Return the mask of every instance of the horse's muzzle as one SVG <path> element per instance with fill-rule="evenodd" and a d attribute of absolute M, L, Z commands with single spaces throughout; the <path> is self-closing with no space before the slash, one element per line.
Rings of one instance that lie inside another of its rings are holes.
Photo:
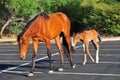
<path fill-rule="evenodd" d="M 25 56 L 19 58 L 22 60 L 25 60 Z"/>

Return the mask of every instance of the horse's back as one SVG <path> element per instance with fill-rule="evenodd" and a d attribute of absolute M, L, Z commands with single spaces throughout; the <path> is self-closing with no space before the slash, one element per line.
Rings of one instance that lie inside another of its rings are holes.
<path fill-rule="evenodd" d="M 63 32 L 67 30 L 68 31 L 70 31 L 70 21 L 68 17 L 63 13 L 62 12 L 58 12 L 56 13 L 50 14 L 50 18 L 51 18 L 50 22 L 51 26 L 49 27 L 54 27 L 54 31 L 55 29 L 59 30 L 58 29 L 63 31 Z"/>
<path fill-rule="evenodd" d="M 70 20 L 68 18 L 65 14 L 61 12 L 56 12 L 58 13 L 54 13 L 49 15 L 50 17 L 50 19 L 51 17 L 53 21 L 54 19 L 58 27 L 59 26 L 64 27 L 68 27 L 69 26 L 70 28 L 70 25 L 67 24 L 70 24 Z"/>
<path fill-rule="evenodd" d="M 83 36 L 85 40 L 88 40 L 88 42 L 92 40 L 97 38 L 98 36 L 98 34 L 96 30 L 94 29 L 90 29 L 92 30 L 87 30 L 82 33 L 82 37 Z"/>
<path fill-rule="evenodd" d="M 92 30 L 94 34 L 98 34 L 98 32 L 94 29 Z"/>
<path fill-rule="evenodd" d="M 95 29 L 92 29 L 91 31 L 92 35 L 91 33 L 91 40 L 92 38 L 95 42 L 97 39 L 99 34 L 98 33 Z"/>
<path fill-rule="evenodd" d="M 58 12 L 54 14 L 56 15 L 56 16 L 63 21 L 65 21 L 65 22 L 70 20 L 68 18 L 64 13 L 60 12 Z"/>
<path fill-rule="evenodd" d="M 97 35 L 98 34 L 96 30 L 94 29 L 90 29 L 92 30 L 85 30 L 83 33 L 86 35 L 91 36 L 89 35 L 93 36 L 91 35 Z"/>
<path fill-rule="evenodd" d="M 69 35 L 70 31 L 70 23 L 69 19 L 65 14 L 61 12 L 56 12 L 58 13 L 53 13 L 48 15 L 49 17 L 49 19 L 40 20 L 42 21 L 42 26 L 40 25 L 42 31 L 42 35 L 45 34 L 43 35 L 48 36 L 52 39 L 57 36 L 62 32 L 63 32 L 67 34 L 68 33 Z M 41 32 L 40 33 L 41 35 Z"/>
<path fill-rule="evenodd" d="M 98 37 L 98 32 L 94 29 L 92 30 L 94 37 Z"/>

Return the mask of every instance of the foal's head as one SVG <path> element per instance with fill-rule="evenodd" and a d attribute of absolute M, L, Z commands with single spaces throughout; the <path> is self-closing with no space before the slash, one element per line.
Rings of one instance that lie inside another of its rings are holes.
<path fill-rule="evenodd" d="M 74 33 L 72 37 L 73 37 L 72 42 L 72 43 L 73 48 L 76 44 L 77 38 L 77 33 Z"/>

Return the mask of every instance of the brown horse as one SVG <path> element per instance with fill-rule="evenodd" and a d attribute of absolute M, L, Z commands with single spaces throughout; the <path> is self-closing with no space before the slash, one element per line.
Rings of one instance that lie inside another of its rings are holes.
<path fill-rule="evenodd" d="M 100 62 L 99 61 L 99 45 L 97 41 L 98 38 L 101 43 L 101 39 L 99 35 L 96 31 L 97 30 L 91 29 L 93 30 L 86 30 L 80 33 L 73 34 L 73 40 L 72 45 L 75 46 L 78 39 L 79 40 L 83 42 L 83 44 L 84 56 L 84 60 L 83 65 L 85 65 L 87 60 L 86 58 L 86 54 L 88 54 L 91 60 L 94 62 L 94 60 L 91 54 L 90 55 L 89 47 L 89 43 L 91 40 L 96 49 L 96 63 Z"/>
<path fill-rule="evenodd" d="M 48 72 L 52 72 L 52 63 L 50 47 L 50 40 L 55 39 L 56 44 L 59 50 L 60 55 L 61 59 L 61 68 L 60 66 L 59 71 L 62 71 L 63 69 L 64 64 L 63 61 L 64 61 L 63 56 L 63 51 L 60 41 L 60 37 L 61 31 L 64 35 L 64 40 L 62 40 L 67 42 L 63 42 L 63 45 L 66 46 L 65 43 L 67 43 L 67 47 L 70 59 L 71 67 L 74 68 L 75 68 L 75 65 L 73 64 L 72 55 L 71 56 L 72 52 L 72 48 L 70 40 L 70 21 L 66 15 L 60 12 L 55 13 L 51 14 L 49 14 L 49 15 L 43 12 L 43 13 L 40 14 L 36 16 L 29 22 L 28 23 L 25 27 L 22 33 L 20 33 L 17 39 L 19 46 L 19 51 L 20 49 L 19 55 L 21 59 L 24 59 L 28 50 L 29 46 L 29 38 L 32 38 L 33 40 L 33 44 L 34 52 L 32 58 L 33 58 L 32 63 L 32 67 L 30 73 L 29 72 L 28 76 L 33 76 L 34 69 L 35 65 L 35 60 L 38 49 L 38 46 L 39 42 L 45 42 L 46 44 L 47 49 L 47 53 L 50 63 L 50 71 Z"/>

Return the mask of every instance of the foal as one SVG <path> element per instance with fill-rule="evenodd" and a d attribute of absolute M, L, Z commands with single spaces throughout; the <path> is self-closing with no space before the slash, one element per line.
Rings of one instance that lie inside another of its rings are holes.
<path fill-rule="evenodd" d="M 83 65 L 85 65 L 87 60 L 86 55 L 87 53 L 92 61 L 93 63 L 94 61 L 94 60 L 91 54 L 90 55 L 89 46 L 89 42 L 92 42 L 95 47 L 96 51 L 96 63 L 99 63 L 99 45 L 97 41 L 98 38 L 99 42 L 101 42 L 101 40 L 100 36 L 97 32 L 97 31 L 93 29 L 91 30 L 86 30 L 80 33 L 73 34 L 73 40 L 72 45 L 75 46 L 78 39 L 79 40 L 83 42 L 83 44 L 84 56 L 84 60 Z"/>

